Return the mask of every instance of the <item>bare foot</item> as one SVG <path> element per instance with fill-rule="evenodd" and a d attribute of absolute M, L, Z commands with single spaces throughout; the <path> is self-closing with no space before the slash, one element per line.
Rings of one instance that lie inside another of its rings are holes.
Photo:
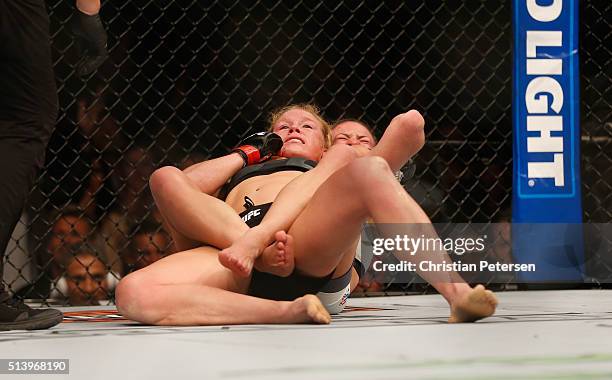
<path fill-rule="evenodd" d="M 293 237 L 282 230 L 275 233 L 275 243 L 265 248 L 260 256 L 255 262 L 255 267 L 258 271 L 268 273 L 282 277 L 288 277 L 293 271 L 295 266 L 293 249 L 294 251 Z"/>
<path fill-rule="evenodd" d="M 495 311 L 498 302 L 496 297 L 490 290 L 486 290 L 483 285 L 478 285 L 466 293 L 456 302 L 451 305 L 451 315 L 448 320 L 449 323 L 453 323 L 472 322 L 492 315 Z"/>
<path fill-rule="evenodd" d="M 267 244 L 263 241 L 255 229 L 250 229 L 229 247 L 219 252 L 218 258 L 221 264 L 239 276 L 244 277 L 250 276 L 255 260 L 260 256 L 263 249 Z"/>
<path fill-rule="evenodd" d="M 291 302 L 290 309 L 293 314 L 291 319 L 292 323 L 305 323 L 328 324 L 331 322 L 331 316 L 317 297 L 313 295 L 305 295 L 305 296 L 298 298 Z"/>

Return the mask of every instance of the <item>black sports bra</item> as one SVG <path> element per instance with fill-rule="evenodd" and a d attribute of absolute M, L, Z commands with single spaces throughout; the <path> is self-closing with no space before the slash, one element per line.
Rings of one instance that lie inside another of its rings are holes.
<path fill-rule="evenodd" d="M 271 160 L 260 164 L 247 166 L 238 171 L 222 188 L 219 195 L 219 199 L 225 199 L 231 190 L 246 179 L 257 176 L 266 175 L 282 171 L 299 171 L 304 172 L 308 171 L 316 166 L 317 162 L 301 158 L 290 158 L 286 159 Z"/>

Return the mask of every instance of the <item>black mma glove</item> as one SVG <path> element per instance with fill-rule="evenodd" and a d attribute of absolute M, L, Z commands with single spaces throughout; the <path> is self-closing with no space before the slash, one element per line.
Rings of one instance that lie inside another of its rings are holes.
<path fill-rule="evenodd" d="M 85 76 L 91 74 L 100 66 L 108 56 L 107 45 L 107 35 L 100 18 L 98 14 L 92 15 L 88 15 L 82 12 L 77 8 L 71 22 L 71 28 L 76 40 L 77 47 L 82 58 L 77 65 L 76 71 L 79 76 Z"/>
<path fill-rule="evenodd" d="M 278 155 L 283 145 L 282 138 L 277 134 L 270 132 L 258 132 L 247 137 L 240 143 L 238 147 L 232 150 L 232 152 L 238 152 L 244 161 L 244 166 L 250 165 L 265 161 L 274 155 Z"/>

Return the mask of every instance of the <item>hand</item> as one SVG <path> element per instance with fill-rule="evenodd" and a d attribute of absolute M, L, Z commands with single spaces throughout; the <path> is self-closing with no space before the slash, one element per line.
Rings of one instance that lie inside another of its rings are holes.
<path fill-rule="evenodd" d="M 82 58 L 77 65 L 76 71 L 79 76 L 86 76 L 92 73 L 101 66 L 108 55 L 107 46 L 107 35 L 98 14 L 90 15 L 83 13 L 77 8 L 71 23 L 71 28 L 76 40 L 77 47 Z"/>
<path fill-rule="evenodd" d="M 277 134 L 270 132 L 259 132 L 249 136 L 239 143 L 239 146 L 232 151 L 240 154 L 244 161 L 244 166 L 250 165 L 265 161 L 274 155 L 278 155 L 283 145 L 282 138 Z"/>
<path fill-rule="evenodd" d="M 369 155 L 371 151 L 371 149 L 370 149 L 364 145 L 351 145 L 351 146 L 355 151 L 356 152 L 358 157 L 363 157 Z"/>

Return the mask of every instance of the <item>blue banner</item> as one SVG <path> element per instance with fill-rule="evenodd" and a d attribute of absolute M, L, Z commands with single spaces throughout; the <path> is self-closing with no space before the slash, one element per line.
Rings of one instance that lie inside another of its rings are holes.
<path fill-rule="evenodd" d="M 581 229 L 574 227 L 582 221 L 580 178 L 579 71 L 578 50 L 578 0 L 515 0 L 513 12 L 514 36 L 513 76 L 513 223 L 529 223 L 530 231 L 524 231 L 520 228 L 513 229 L 513 255 L 517 262 L 538 262 L 542 268 L 549 266 L 536 277 L 524 277 L 525 281 L 573 281 L 582 279 L 582 268 L 584 261 Z M 534 229 L 534 223 L 543 223 L 541 230 Z M 530 239 L 520 238 L 521 234 L 528 234 Z"/>

